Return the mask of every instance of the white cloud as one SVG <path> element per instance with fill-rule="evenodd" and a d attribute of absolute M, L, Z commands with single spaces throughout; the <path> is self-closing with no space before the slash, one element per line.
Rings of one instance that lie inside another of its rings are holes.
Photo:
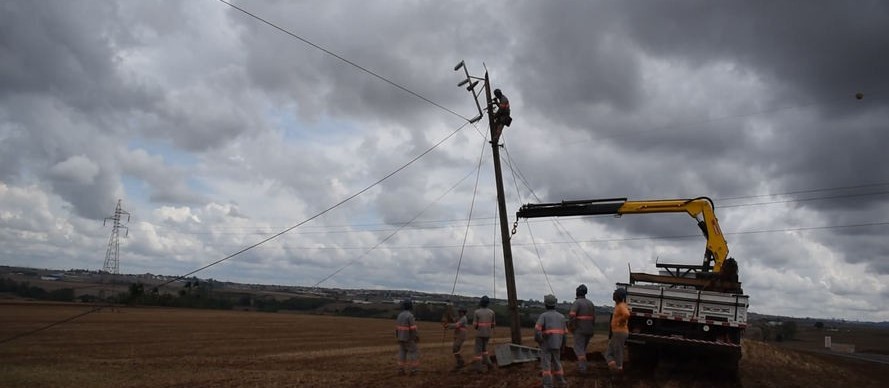
<path fill-rule="evenodd" d="M 196 215 L 192 214 L 191 209 L 187 207 L 174 207 L 164 206 L 154 211 L 157 218 L 162 221 L 171 221 L 175 223 L 184 223 L 188 222 L 201 223 L 200 219 Z"/>
<path fill-rule="evenodd" d="M 77 155 L 69 158 L 50 167 L 49 172 L 55 177 L 61 180 L 65 180 L 82 185 L 87 185 L 92 184 L 99 172 L 99 166 L 94 162 L 88 158 L 82 155 Z"/>
<path fill-rule="evenodd" d="M 886 142 L 885 49 L 889 27 L 867 6 L 837 3 L 801 17 L 787 4 L 764 14 L 759 7 L 718 4 L 640 6 L 626 2 L 479 4 L 469 8 L 424 1 L 410 6 L 356 2 L 250 2 L 249 10 L 461 115 L 473 116 L 476 108 L 466 91 L 455 86 L 462 76 L 452 66 L 464 58 L 474 76 L 489 70 L 493 84 L 510 95 L 515 122 L 505 131 L 501 153 L 510 223 L 520 203 L 536 202 L 526 184 L 544 201 L 625 196 L 635 200 L 707 195 L 717 200 L 718 213 L 755 312 L 885 320 L 889 252 L 885 247 L 887 169 Z M 184 274 L 298 225 L 374 183 L 438 142 L 463 122 L 453 114 L 220 3 L 101 2 L 87 10 L 77 3 L 13 2 L 0 17 L 0 52 L 0 124 L 0 244 L 6 248 L 4 262 L 45 267 L 99 267 L 111 229 L 101 221 L 112 214 L 118 198 L 131 216 L 129 236 L 121 241 L 121 269 L 126 272 Z M 495 228 L 493 172 L 484 122 L 465 129 L 380 185 L 285 234 L 195 275 L 238 281 L 310 285 L 346 267 L 321 285 L 451 292 L 471 201 L 476 202 L 455 292 L 505 296 L 499 230 Z M 587 283 L 596 302 L 607 303 L 615 282 L 627 281 L 627 270 L 656 272 L 655 261 L 701 262 L 702 238 L 654 238 L 698 234 L 689 218 L 644 216 L 615 219 L 561 219 L 571 238 L 544 219 L 520 226 L 512 242 L 520 297 L 538 299 L 550 291 L 541 262 L 559 299 L 570 299 L 577 284 Z M 397 227 L 426 209 L 416 222 L 382 243 Z M 474 173 L 483 147 L 481 174 L 476 186 Z M 866 92 L 862 101 L 850 97 L 857 89 Z M 787 23 L 770 23 L 767 14 Z"/>

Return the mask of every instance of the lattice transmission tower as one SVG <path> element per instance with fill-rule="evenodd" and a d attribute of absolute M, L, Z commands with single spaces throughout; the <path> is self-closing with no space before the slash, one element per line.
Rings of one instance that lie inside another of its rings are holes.
<path fill-rule="evenodd" d="M 121 200 L 119 199 L 115 210 L 113 216 L 104 218 L 103 227 L 109 219 L 113 221 L 112 232 L 108 244 L 103 267 L 104 272 L 112 274 L 119 274 L 119 236 L 121 228 L 125 230 L 125 237 L 128 236 L 128 227 L 121 224 L 121 219 L 124 214 L 127 218 L 128 223 L 130 219 L 130 213 L 121 208 Z"/>

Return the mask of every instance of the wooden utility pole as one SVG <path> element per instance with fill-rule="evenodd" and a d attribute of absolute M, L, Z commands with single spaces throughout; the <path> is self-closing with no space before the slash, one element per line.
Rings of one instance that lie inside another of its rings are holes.
<path fill-rule="evenodd" d="M 505 275 L 507 285 L 508 309 L 510 317 L 511 337 L 512 344 L 521 345 L 521 327 L 519 317 L 515 275 L 513 266 L 508 217 L 506 211 L 506 205 L 502 177 L 499 149 L 499 137 L 497 133 L 497 127 L 493 115 L 493 109 L 489 77 L 486 70 L 483 81 L 486 98 L 485 110 L 488 115 L 490 136 L 493 152 L 498 204 L 498 209 L 504 258 Z M 470 124 L 477 122 L 485 115 L 478 101 L 478 96 L 474 88 L 482 79 L 470 75 L 463 60 L 455 66 L 454 70 L 458 71 L 462 68 L 467 77 L 456 86 L 461 87 L 468 84 L 466 90 L 472 94 L 479 113 L 475 118 L 469 120 Z"/>
<path fill-rule="evenodd" d="M 486 98 L 486 108 L 488 115 L 496 182 L 501 238 L 503 249 L 505 274 L 507 286 L 508 308 L 511 320 L 511 338 L 513 344 L 521 345 L 521 330 L 518 310 L 517 295 L 511 248 L 509 225 L 506 209 L 499 150 L 499 138 L 496 132 L 497 126 L 492 114 L 492 100 L 488 73 L 485 72 L 484 83 Z"/>

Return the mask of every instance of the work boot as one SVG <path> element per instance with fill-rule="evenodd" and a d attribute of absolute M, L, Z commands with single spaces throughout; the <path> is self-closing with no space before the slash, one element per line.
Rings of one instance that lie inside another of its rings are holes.
<path fill-rule="evenodd" d="M 455 358 L 456 363 L 454 368 L 452 369 L 455 371 L 459 370 L 465 366 L 465 364 L 461 355 L 457 354 L 456 353 Z"/>
<path fill-rule="evenodd" d="M 544 376 L 542 380 L 542 387 L 545 388 L 552 388 L 554 387 L 552 379 L 552 376 Z"/>
<path fill-rule="evenodd" d="M 401 376 L 405 375 L 405 369 L 403 368 L 399 368 L 397 373 L 400 377 Z"/>

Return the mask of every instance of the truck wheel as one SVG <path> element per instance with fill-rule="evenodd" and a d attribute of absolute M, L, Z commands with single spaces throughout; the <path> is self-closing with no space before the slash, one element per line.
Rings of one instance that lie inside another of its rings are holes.
<path fill-rule="evenodd" d="M 659 355 L 659 350 L 657 346 L 651 345 L 631 343 L 627 343 L 629 363 L 631 367 L 635 370 L 643 371 L 652 370 L 656 367 Z"/>
<path fill-rule="evenodd" d="M 739 376 L 739 369 L 741 356 L 741 352 L 739 350 L 737 353 L 733 353 L 725 358 L 725 362 L 724 369 L 727 377 L 734 379 L 737 379 Z"/>

